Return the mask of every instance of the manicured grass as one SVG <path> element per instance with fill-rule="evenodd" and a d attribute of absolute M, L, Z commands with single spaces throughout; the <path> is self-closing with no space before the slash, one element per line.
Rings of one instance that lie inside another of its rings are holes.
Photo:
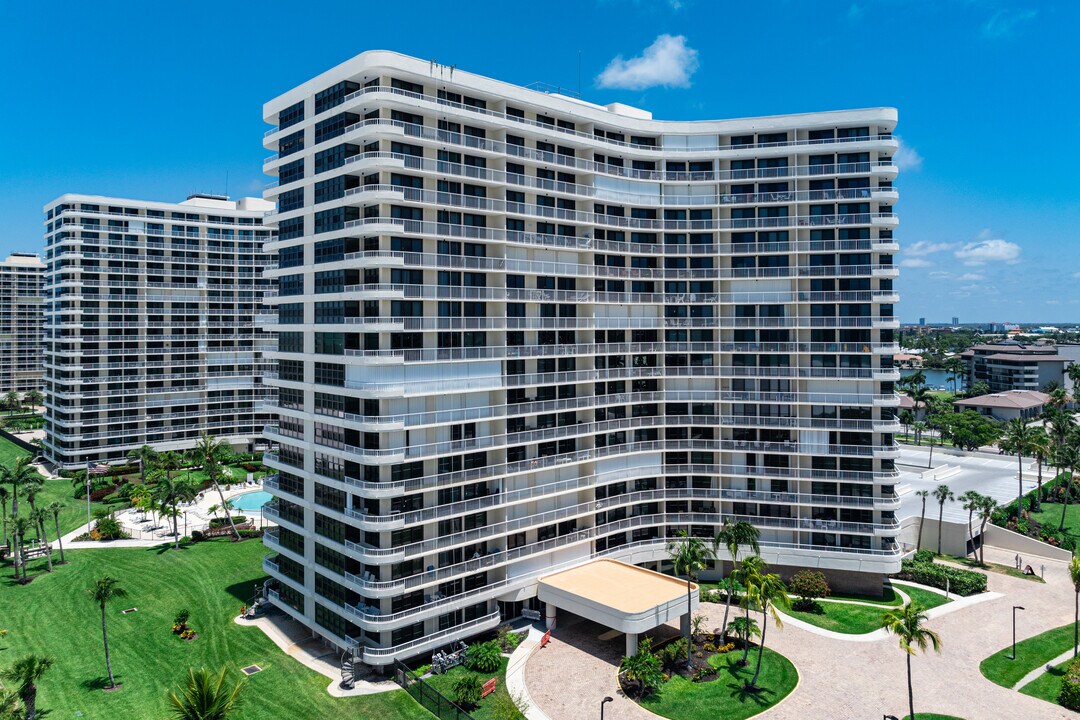
<path fill-rule="evenodd" d="M 282 653 L 258 628 L 237 626 L 233 621 L 242 603 L 249 602 L 255 585 L 265 579 L 259 564 L 265 550 L 257 540 L 235 543 L 225 540 L 197 544 L 180 550 L 109 548 L 69 552 L 69 563 L 23 587 L 12 583 L 7 565 L 0 581 L 0 625 L 11 631 L 0 643 L 0 668 L 28 652 L 52 656 L 56 663 L 39 684 L 38 706 L 53 718 L 81 717 L 85 720 L 114 720 L 118 718 L 166 718 L 166 691 L 181 685 L 189 667 L 227 668 L 237 677 L 242 666 L 258 663 L 264 671 L 245 679 L 244 704 L 234 720 L 275 720 L 279 718 L 324 717 L 377 718 L 391 720 L 432 720 L 432 716 L 401 690 L 369 696 L 335 699 L 325 692 L 331 681 Z M 114 672 L 123 688 L 109 694 L 99 689 L 106 683 L 99 611 L 84 592 L 94 580 L 106 574 L 117 578 L 130 595 L 106 609 Z M 170 633 L 173 616 L 184 608 L 191 612 L 190 624 L 200 636 L 187 643 Z M 136 607 L 138 612 L 122 615 L 121 609 Z"/>
<path fill-rule="evenodd" d="M 1045 581 L 1037 575 L 1027 575 L 1022 571 L 1012 566 L 989 562 L 981 564 L 975 559 L 968 557 L 964 557 L 941 554 L 934 557 L 958 564 L 970 569 L 991 572 L 1029 581 L 1041 583 L 1045 583 Z"/>
<path fill-rule="evenodd" d="M 761 689 L 757 692 L 746 692 L 742 686 L 753 677 L 757 656 L 756 649 L 751 649 L 748 667 L 737 666 L 741 651 L 712 656 L 709 662 L 720 669 L 716 679 L 708 682 L 694 683 L 679 676 L 672 677 L 663 687 L 660 693 L 642 701 L 642 706 L 654 713 L 673 720 L 742 720 L 762 712 L 780 701 L 794 689 L 798 682 L 798 673 L 792 663 L 782 655 L 766 648 L 762 657 L 762 667 L 758 684 Z"/>
<path fill-rule="evenodd" d="M 951 601 L 943 595 L 925 589 L 908 586 L 899 586 L 902 592 L 908 595 L 912 601 L 916 603 L 924 609 L 930 609 L 947 603 Z"/>
<path fill-rule="evenodd" d="M 1044 673 L 1020 689 L 1021 693 L 1056 704 L 1059 693 L 1061 689 L 1062 678 L 1070 661 L 1066 661 L 1057 665 L 1050 671 Z"/>
<path fill-rule="evenodd" d="M 0 465 L 6 466 L 14 464 L 20 457 L 31 454 L 30 453 L 4 437 L 0 437 Z"/>
<path fill-rule="evenodd" d="M 1030 517 L 1041 524 L 1056 529 L 1061 521 L 1063 503 L 1043 502 L 1039 512 L 1031 513 Z M 1069 536 L 1080 542 L 1080 503 L 1070 503 L 1065 511 L 1064 533 Z M 1013 505 L 1015 510 L 1015 501 Z"/>
<path fill-rule="evenodd" d="M 900 606 L 903 602 L 902 597 L 896 593 L 891 585 L 886 585 L 882 596 L 878 597 L 873 596 L 838 593 L 834 592 L 829 595 L 829 600 L 847 600 L 865 602 L 885 606 Z"/>
<path fill-rule="evenodd" d="M 505 675 L 509 659 L 504 657 L 498 670 L 491 673 L 477 673 L 483 683 L 493 678 L 497 679 L 496 690 L 481 701 L 478 707 L 468 712 L 475 720 L 493 720 L 495 697 L 507 694 Z M 425 679 L 429 684 L 450 700 L 454 701 L 453 684 L 458 678 L 472 672 L 462 666 L 457 666 L 444 675 L 434 675 Z M 518 715 L 519 720 L 524 716 Z"/>
<path fill-rule="evenodd" d="M 863 634 L 874 632 L 882 627 L 882 617 L 889 607 L 900 605 L 898 594 L 896 604 L 869 606 L 832 602 L 825 600 L 819 601 L 822 613 L 791 610 L 784 610 L 786 614 L 826 630 L 847 634 Z M 903 586 L 897 586 L 925 609 L 938 606 L 949 602 L 944 596 L 925 590 Z"/>
<path fill-rule="evenodd" d="M 979 668 L 982 675 L 996 684 L 1010 689 L 1028 673 L 1037 668 L 1043 666 L 1072 647 L 1074 626 L 1070 623 L 1016 643 L 1016 660 L 1009 660 L 1013 649 L 1010 644 L 982 661 Z"/>

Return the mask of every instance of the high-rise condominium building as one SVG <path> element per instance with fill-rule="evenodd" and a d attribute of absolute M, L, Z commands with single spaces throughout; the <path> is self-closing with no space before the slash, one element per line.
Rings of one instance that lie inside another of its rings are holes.
<path fill-rule="evenodd" d="M 80 468 L 87 462 L 120 461 L 132 449 L 147 443 L 159 450 L 190 449 L 203 431 L 244 449 L 261 437 L 267 388 L 261 384 L 263 350 L 269 340 L 259 316 L 265 287 L 263 244 L 273 236 L 262 220 L 272 205 L 261 199 L 195 195 L 178 204 L 72 194 L 66 194 L 45 206 L 46 284 L 46 456 L 62 468 Z"/>
<path fill-rule="evenodd" d="M 896 110 L 884 108 L 720 121 L 666 122 L 624 105 L 602 106 L 531 90 L 389 52 L 366 52 L 267 103 L 266 171 L 279 179 L 265 194 L 278 203 L 275 240 L 277 295 L 277 423 L 267 434 L 281 448 L 268 462 L 279 470 L 271 512 L 281 526 L 265 540 L 278 555 L 265 563 L 279 584 L 272 597 L 280 607 L 368 664 L 381 666 L 480 632 L 537 605 L 537 578 L 600 556 L 656 567 L 666 558 L 665 541 L 680 531 L 711 540 L 723 522 L 745 520 L 760 528 L 763 557 L 781 573 L 808 566 L 827 570 L 836 586 L 880 589 L 882 574 L 898 571 L 895 414 L 894 226 Z"/>
<path fill-rule="evenodd" d="M 43 343 L 43 282 L 45 266 L 35 253 L 13 253 L 0 264 L 0 395 L 13 390 L 21 393 L 42 389 L 44 376 L 41 358 Z"/>

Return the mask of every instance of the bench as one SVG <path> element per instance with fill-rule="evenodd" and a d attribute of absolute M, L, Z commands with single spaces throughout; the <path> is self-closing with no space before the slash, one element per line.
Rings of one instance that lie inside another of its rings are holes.
<path fill-rule="evenodd" d="M 481 699 L 492 693 L 496 690 L 497 678 L 492 678 L 483 684 L 482 689 Z"/>
<path fill-rule="evenodd" d="M 22 558 L 25 560 L 43 556 L 48 552 L 48 548 L 44 546 L 39 546 L 37 547 L 23 548 L 21 551 Z"/>

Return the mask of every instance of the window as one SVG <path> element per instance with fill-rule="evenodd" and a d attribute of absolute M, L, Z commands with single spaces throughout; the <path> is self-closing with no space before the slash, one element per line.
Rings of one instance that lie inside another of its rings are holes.
<path fill-rule="evenodd" d="M 324 324 L 339 323 L 344 321 L 345 313 L 345 301 L 315 302 L 315 324 Z"/>
<path fill-rule="evenodd" d="M 278 251 L 278 262 L 280 268 L 296 267 L 303 264 L 303 245 L 299 245 L 290 247 L 283 248 Z"/>
<path fill-rule="evenodd" d="M 315 332 L 315 353 L 323 354 L 344 355 L 344 333 L 331 333 Z"/>
<path fill-rule="evenodd" d="M 281 324 L 302 324 L 304 320 L 304 307 L 303 303 L 283 303 L 278 306 L 278 322 Z"/>
<path fill-rule="evenodd" d="M 315 113 L 318 114 L 323 112 L 344 102 L 346 96 L 360 88 L 360 84 L 350 81 L 342 81 L 316 94 L 315 99 Z"/>
<path fill-rule="evenodd" d="M 278 167 L 279 185 L 284 185 L 304 178 L 304 161 L 302 158 Z"/>
<path fill-rule="evenodd" d="M 300 122 L 304 119 L 304 101 L 301 101 L 280 111 L 278 117 L 278 129 L 281 130 L 292 126 Z"/>
<path fill-rule="evenodd" d="M 304 134 L 302 130 L 283 137 L 279 140 L 279 157 L 284 157 L 303 149 L 304 145 Z"/>
<path fill-rule="evenodd" d="M 317 144 L 344 134 L 347 127 L 359 121 L 360 117 L 352 113 L 342 113 L 331 118 L 316 123 L 315 128 L 315 142 Z"/>
<path fill-rule="evenodd" d="M 280 379 L 285 380 L 299 382 L 303 382 L 304 378 L 304 365 L 303 361 L 297 360 L 288 360 L 278 359 L 278 371 Z"/>
<path fill-rule="evenodd" d="M 302 187 L 285 192 L 278 196 L 278 212 L 285 212 L 301 208 L 304 204 L 304 192 Z"/>
<path fill-rule="evenodd" d="M 345 366 L 338 364 L 316 362 L 315 367 L 314 382 L 319 384 L 340 386 L 344 386 L 345 380 Z"/>
<path fill-rule="evenodd" d="M 303 391 L 289 388 L 278 388 L 278 405 L 282 408 L 302 410 L 304 406 L 304 396 Z M 301 362 L 300 376 L 302 379 L 302 364 Z M 292 363 L 298 361 L 288 361 Z M 279 362 L 279 370 L 280 368 L 280 360 Z"/>
<path fill-rule="evenodd" d="M 343 229 L 345 227 L 345 223 L 359 219 L 360 209 L 355 207 L 338 207 L 332 209 L 321 211 L 315 213 L 315 222 L 314 233 L 317 234 Z"/>
<path fill-rule="evenodd" d="M 286 240 L 298 238 L 304 235 L 305 228 L 304 217 L 302 216 L 282 221 L 279 226 L 278 240 Z"/>
<path fill-rule="evenodd" d="M 304 293 L 304 276 L 301 274 L 294 274 L 280 277 L 278 282 L 279 288 L 279 294 L 283 296 L 300 295 Z"/>
<path fill-rule="evenodd" d="M 314 277 L 314 293 L 321 294 L 337 292 L 343 292 L 345 285 L 345 270 L 317 271 Z"/>
<path fill-rule="evenodd" d="M 360 151 L 359 146 L 347 143 L 315 153 L 315 173 L 317 174 L 341 167 L 347 158 L 357 155 Z"/>
<path fill-rule="evenodd" d="M 303 332 L 277 332 L 278 340 L 278 352 L 292 352 L 296 353 L 303 352 Z"/>

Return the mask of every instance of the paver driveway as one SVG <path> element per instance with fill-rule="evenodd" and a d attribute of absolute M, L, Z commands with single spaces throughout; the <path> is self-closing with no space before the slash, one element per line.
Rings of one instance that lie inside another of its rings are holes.
<path fill-rule="evenodd" d="M 1018 640 L 1072 621 L 1074 595 L 1064 562 L 1042 560 L 1046 566 L 1046 585 L 989 573 L 989 589 L 1004 596 L 932 620 L 928 625 L 942 636 L 943 648 L 940 657 L 931 652 L 913 659 L 916 711 L 950 714 L 967 720 L 1077 718 L 1072 712 L 990 683 L 978 671 L 980 661 L 1011 642 L 1011 606 L 1020 605 L 1027 609 L 1018 615 Z M 787 656 L 800 671 L 800 685 L 784 702 L 759 716 L 765 720 L 806 720 L 810 718 L 876 719 L 887 713 L 902 717 L 907 714 L 904 655 L 893 636 L 876 642 L 854 642 L 823 637 L 793 626 L 777 632 L 770 621 L 767 644 Z M 607 628 L 584 621 L 554 630 L 551 644 L 531 655 L 524 676 L 533 702 L 553 720 L 577 720 L 599 716 L 599 701 L 608 694 L 615 699 L 605 709 L 605 720 L 643 720 L 657 717 L 618 694 L 615 672 L 623 649 L 622 635 L 605 642 L 597 639 Z M 723 605 L 702 604 L 702 611 L 709 615 L 708 627 L 720 627 Z M 1013 555 L 987 548 L 986 559 L 1011 564 Z M 678 632 L 674 625 L 663 630 L 666 634 Z"/>

